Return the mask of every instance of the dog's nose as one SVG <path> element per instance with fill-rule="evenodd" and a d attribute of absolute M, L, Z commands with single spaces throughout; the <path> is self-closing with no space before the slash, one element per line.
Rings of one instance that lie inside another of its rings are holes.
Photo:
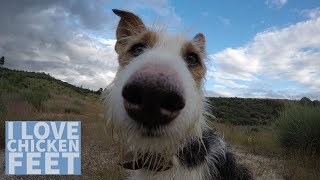
<path fill-rule="evenodd" d="M 177 77 L 176 73 L 163 69 L 155 67 L 146 67 L 134 73 L 125 85 L 122 91 L 122 95 L 124 99 L 124 105 L 127 112 L 130 117 L 137 122 L 149 128 L 152 128 L 167 124 L 176 118 L 185 105 L 185 101 L 180 83 Z"/>

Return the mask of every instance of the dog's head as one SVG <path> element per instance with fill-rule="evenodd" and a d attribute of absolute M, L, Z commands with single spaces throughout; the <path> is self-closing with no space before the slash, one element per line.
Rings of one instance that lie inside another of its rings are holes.
<path fill-rule="evenodd" d="M 168 34 L 164 30 L 156 31 L 147 28 L 139 17 L 129 12 L 118 10 L 113 10 L 120 18 L 116 33 L 117 40 L 115 48 L 118 55 L 119 69 L 113 82 L 107 89 L 105 93 L 106 116 L 109 120 L 107 125 L 113 129 L 108 130 L 113 132 L 120 143 L 127 145 L 133 150 L 140 151 L 159 152 L 168 149 L 175 149 L 184 142 L 188 138 L 201 135 L 201 128 L 205 123 L 203 114 L 205 110 L 204 100 L 202 94 L 202 85 L 204 80 L 206 67 L 204 63 L 205 53 L 205 39 L 204 35 L 200 33 L 190 40 L 183 34 Z"/>

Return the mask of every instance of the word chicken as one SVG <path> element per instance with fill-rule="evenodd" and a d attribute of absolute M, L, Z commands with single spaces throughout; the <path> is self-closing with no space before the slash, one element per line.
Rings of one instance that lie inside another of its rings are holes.
<path fill-rule="evenodd" d="M 74 175 L 81 175 L 81 125 L 80 121 L 6 121 L 6 174 L 9 175 Z"/>

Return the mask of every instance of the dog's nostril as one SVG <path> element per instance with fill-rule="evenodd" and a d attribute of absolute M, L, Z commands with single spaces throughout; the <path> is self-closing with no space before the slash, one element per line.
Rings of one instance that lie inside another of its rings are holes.
<path fill-rule="evenodd" d="M 129 103 L 133 104 L 138 105 L 142 104 L 142 94 L 141 96 L 142 91 L 142 87 L 137 84 L 128 84 L 130 85 L 126 85 L 123 90 L 122 93 L 123 98 Z"/>
<path fill-rule="evenodd" d="M 184 108 L 185 104 L 184 98 L 178 93 L 176 92 L 170 92 L 164 97 L 160 105 L 160 107 L 172 112 L 177 111 L 178 111 Z"/>

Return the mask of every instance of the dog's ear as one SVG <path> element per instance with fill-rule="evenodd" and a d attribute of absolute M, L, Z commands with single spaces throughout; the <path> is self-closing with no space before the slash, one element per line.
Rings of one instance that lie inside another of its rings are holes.
<path fill-rule="evenodd" d="M 138 33 L 144 31 L 146 28 L 141 19 L 136 15 L 130 12 L 125 11 L 116 9 L 113 9 L 113 12 L 121 18 L 118 25 L 116 32 L 116 36 L 118 43 L 122 44 L 126 37 L 128 37 Z"/>
<path fill-rule="evenodd" d="M 194 45 L 200 49 L 203 54 L 205 51 L 205 37 L 202 33 L 198 33 L 192 40 L 193 45 Z"/>

